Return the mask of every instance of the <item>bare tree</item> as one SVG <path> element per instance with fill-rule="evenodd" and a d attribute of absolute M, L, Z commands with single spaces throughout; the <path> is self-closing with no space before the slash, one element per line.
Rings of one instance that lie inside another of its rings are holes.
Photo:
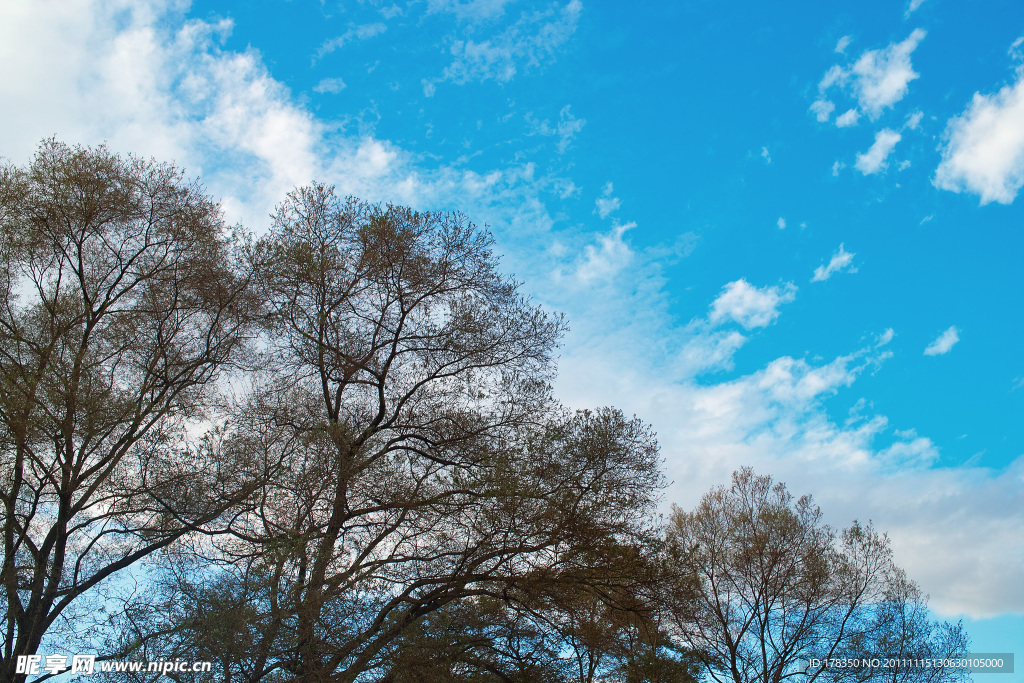
<path fill-rule="evenodd" d="M 4 552 L 0 580 L 3 631 L 0 635 L 0 680 L 15 680 L 15 657 L 35 652 L 45 634 L 72 617 L 79 600 L 119 572 L 190 531 L 202 528 L 247 493 L 247 477 L 262 466 L 242 459 L 225 462 L 217 449 L 190 445 L 185 433 L 189 421 L 201 418 L 218 375 L 238 356 L 246 339 L 247 283 L 233 267 L 232 243 L 226 234 L 219 207 L 171 166 L 116 156 L 103 147 L 83 150 L 47 140 L 27 167 L 4 166 L 0 172 L 0 257 L 3 261 L 0 332 L 0 506 Z"/>
<path fill-rule="evenodd" d="M 838 534 L 822 522 L 821 512 L 808 495 L 794 500 L 784 485 L 744 467 L 734 473 L 731 488 L 719 487 L 706 494 L 693 512 L 674 509 L 667 533 L 674 562 L 682 570 L 675 603 L 670 606 L 677 636 L 700 656 L 707 672 L 716 681 L 738 683 L 776 683 L 794 677 L 802 681 L 847 679 L 858 676 L 865 681 L 888 673 L 881 668 L 828 666 L 829 659 L 862 655 L 873 647 L 927 647 L 931 644 L 897 618 L 910 607 L 924 604 L 919 591 L 894 564 L 887 537 L 857 523 Z M 882 658 L 897 652 L 877 650 L 871 656 Z M 814 659 L 822 663 L 807 666 Z"/>
<path fill-rule="evenodd" d="M 178 593 L 194 596 L 194 608 L 164 628 L 174 634 L 161 647 L 225 661 L 218 679 L 267 680 L 294 675 L 310 681 L 368 681 L 383 673 L 397 641 L 424 617 L 460 600 L 487 596 L 510 601 L 519 583 L 540 570 L 569 566 L 587 549 L 637 533 L 660 483 L 656 442 L 647 427 L 610 409 L 571 414 L 551 400 L 548 383 L 554 372 L 552 353 L 564 324 L 522 298 L 514 281 L 498 272 L 490 237 L 457 214 L 423 213 L 338 199 L 331 188 L 315 184 L 292 192 L 275 214 L 273 229 L 250 252 L 266 311 L 262 387 L 255 410 L 271 425 L 286 468 L 260 492 L 256 510 L 233 520 L 230 536 L 216 539 L 204 562 L 177 571 Z M 240 637 L 223 627 L 242 606 L 248 615 Z"/>

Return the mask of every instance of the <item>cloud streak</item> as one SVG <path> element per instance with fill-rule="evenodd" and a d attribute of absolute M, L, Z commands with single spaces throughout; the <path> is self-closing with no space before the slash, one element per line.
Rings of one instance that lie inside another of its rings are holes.
<path fill-rule="evenodd" d="M 504 83 L 511 81 L 520 70 L 537 67 L 552 59 L 575 32 L 582 9 L 581 0 L 571 0 L 562 7 L 554 6 L 544 12 L 524 13 L 519 20 L 487 39 L 480 41 L 469 38 L 458 38 L 450 41 L 449 52 L 453 59 L 439 78 L 424 80 L 424 92 L 429 96 L 436 92 L 436 86 L 443 81 L 461 85 L 471 82 L 494 81 Z"/>
<path fill-rule="evenodd" d="M 856 268 L 851 265 L 855 254 L 844 250 L 844 244 L 841 243 L 837 252 L 833 254 L 828 264 L 819 266 L 815 270 L 811 282 L 827 281 L 833 274 L 845 270 L 851 273 L 857 272 Z"/>
<path fill-rule="evenodd" d="M 876 133 L 874 144 L 864 153 L 858 154 L 854 165 L 862 174 L 867 175 L 877 174 L 887 168 L 887 159 L 902 137 L 900 134 L 890 129 L 884 129 Z"/>
<path fill-rule="evenodd" d="M 931 356 L 943 355 L 949 353 L 952 349 L 954 345 L 960 341 L 959 334 L 959 330 L 954 326 L 952 326 L 938 336 L 934 341 L 925 348 L 924 355 Z"/>
<path fill-rule="evenodd" d="M 365 40 L 383 34 L 387 29 L 387 25 L 379 22 L 361 25 L 351 27 L 343 34 L 332 39 L 326 41 L 317 49 L 316 59 L 321 59 L 327 55 L 341 48 L 345 45 L 355 40 Z"/>

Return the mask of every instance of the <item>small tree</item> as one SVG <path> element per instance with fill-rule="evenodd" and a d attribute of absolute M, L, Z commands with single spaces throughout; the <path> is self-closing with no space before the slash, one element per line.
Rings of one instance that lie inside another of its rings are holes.
<path fill-rule="evenodd" d="M 681 577 L 671 611 L 677 636 L 699 655 L 709 676 L 722 683 L 776 683 L 794 677 L 802 681 L 855 678 L 867 680 L 891 673 L 882 669 L 806 666 L 806 660 L 867 655 L 882 658 L 909 651 L 951 655 L 933 649 L 939 642 L 910 627 L 914 619 L 899 619 L 924 606 L 919 591 L 894 564 L 887 537 L 857 523 L 838 534 L 822 522 L 821 512 L 808 495 L 794 500 L 784 485 L 746 468 L 734 472 L 731 488 L 719 487 L 706 494 L 693 512 L 673 511 L 667 533 L 672 557 Z M 966 645 L 959 627 L 948 627 L 953 650 Z"/>
<path fill-rule="evenodd" d="M 15 680 L 16 656 L 33 653 L 61 617 L 81 629 L 73 614 L 82 598 L 116 574 L 187 533 L 203 527 L 247 494 L 254 464 L 242 458 L 228 462 L 216 450 L 188 444 L 187 422 L 203 415 L 217 377 L 240 353 L 247 337 L 248 283 L 233 267 L 232 244 L 225 232 L 219 208 L 174 167 L 114 155 L 104 148 L 83 150 L 48 140 L 26 169 L 8 165 L 0 169 L 0 432 L 0 512 L 4 551 L 0 580 L 0 680 Z"/>

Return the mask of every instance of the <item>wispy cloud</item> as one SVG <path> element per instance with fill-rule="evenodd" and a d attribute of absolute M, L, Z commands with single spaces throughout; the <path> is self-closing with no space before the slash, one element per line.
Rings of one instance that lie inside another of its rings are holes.
<path fill-rule="evenodd" d="M 936 170 L 934 184 L 939 188 L 959 192 L 965 191 L 978 195 L 982 205 L 993 201 L 1008 205 L 1015 199 L 1024 182 L 1024 68 L 1019 68 L 1016 82 L 991 95 L 976 93 L 964 112 L 947 123 L 941 161 Z"/>
<path fill-rule="evenodd" d="M 461 20 L 466 20 L 476 22 L 486 21 L 496 19 L 504 14 L 505 6 L 509 4 L 514 0 L 428 0 L 427 7 L 429 12 L 438 13 L 442 12 L 454 14 Z"/>
<path fill-rule="evenodd" d="M 607 217 L 613 212 L 620 208 L 621 202 L 619 198 L 612 195 L 614 190 L 612 182 L 608 181 L 602 191 L 602 196 L 598 197 L 595 201 L 596 210 L 598 214 L 602 219 Z"/>
<path fill-rule="evenodd" d="M 943 332 L 930 344 L 924 349 L 924 355 L 933 356 L 947 354 L 960 340 L 959 331 L 954 325 Z"/>
<path fill-rule="evenodd" d="M 387 30 L 387 25 L 383 23 L 377 22 L 368 24 L 351 26 L 345 33 L 332 39 L 325 41 L 318 49 L 316 55 L 317 60 L 321 59 L 327 55 L 341 48 L 345 45 L 355 40 L 365 40 L 374 37 L 383 33 Z"/>
<path fill-rule="evenodd" d="M 850 109 L 843 114 L 837 117 L 836 122 L 836 127 L 850 127 L 856 125 L 860 117 L 860 114 L 857 109 Z"/>
<path fill-rule="evenodd" d="M 509 82 L 521 69 L 536 67 L 553 58 L 575 31 L 582 8 L 582 0 L 571 0 L 561 8 L 556 5 L 545 11 L 523 14 L 520 19 L 497 34 L 485 40 L 479 41 L 469 38 L 452 40 L 449 49 L 452 61 L 439 78 L 424 79 L 424 91 L 428 96 L 434 92 L 438 83 L 445 81 L 461 84 L 477 81 L 493 80 L 499 83 Z"/>
<path fill-rule="evenodd" d="M 624 238 L 626 232 L 636 227 L 635 221 L 624 224 L 617 224 L 607 233 L 596 236 L 596 243 L 585 245 L 582 256 L 577 263 L 573 275 L 578 283 L 586 285 L 606 282 L 630 265 L 634 258 L 634 252 Z"/>
<path fill-rule="evenodd" d="M 828 264 L 819 266 L 815 270 L 811 281 L 815 282 L 828 280 L 835 273 L 845 270 L 851 273 L 857 272 L 856 267 L 851 266 L 855 253 L 844 251 L 844 244 L 840 244 L 838 251 L 833 254 Z"/>
<path fill-rule="evenodd" d="M 324 78 L 312 89 L 316 92 L 323 94 L 335 94 L 340 92 L 347 86 L 341 78 Z"/>
<path fill-rule="evenodd" d="M 909 4 L 905 13 L 905 16 L 908 16 L 919 8 L 923 4 L 925 0 L 910 0 Z"/>
<path fill-rule="evenodd" d="M 736 330 L 719 330 L 701 331 L 688 339 L 678 354 L 678 364 L 684 375 L 695 376 L 707 371 L 718 370 L 731 370 L 733 366 L 733 359 L 736 353 L 749 339 Z"/>
<path fill-rule="evenodd" d="M 390 6 L 380 8 L 379 11 L 382 17 L 386 20 L 392 19 L 396 16 L 401 16 L 404 10 L 395 4 L 391 4 Z"/>
<path fill-rule="evenodd" d="M 566 105 L 560 110 L 558 120 L 553 124 L 547 119 L 539 121 L 531 114 L 526 115 L 527 121 L 532 127 L 531 134 L 535 134 L 547 136 L 558 136 L 557 149 L 559 154 L 565 153 L 586 123 L 586 119 L 578 119 L 571 113 L 570 105 Z"/>
<path fill-rule="evenodd" d="M 1024 43 L 1024 36 L 1020 36 L 1013 41 L 1007 51 L 1007 53 L 1014 61 L 1024 61 L 1024 53 L 1019 49 Z"/>
<path fill-rule="evenodd" d="M 797 289 L 791 282 L 780 286 L 755 287 L 743 279 L 728 283 L 724 286 L 721 293 L 712 303 L 708 321 L 716 325 L 727 319 L 733 320 L 748 330 L 759 327 L 764 327 L 772 323 L 779 316 L 779 307 L 794 300 Z"/>
<path fill-rule="evenodd" d="M 887 167 L 887 159 L 902 136 L 898 133 L 890 129 L 884 129 L 876 133 L 874 142 L 867 152 L 857 155 L 855 166 L 862 174 L 867 175 L 878 173 Z"/>
<path fill-rule="evenodd" d="M 904 125 L 904 129 L 913 130 L 917 129 L 924 116 L 923 112 L 918 110 L 909 115 Z"/>
<path fill-rule="evenodd" d="M 828 121 L 832 113 L 835 109 L 835 104 L 827 99 L 821 98 L 811 103 L 810 110 L 816 115 L 816 119 L 820 122 L 824 122 Z"/>

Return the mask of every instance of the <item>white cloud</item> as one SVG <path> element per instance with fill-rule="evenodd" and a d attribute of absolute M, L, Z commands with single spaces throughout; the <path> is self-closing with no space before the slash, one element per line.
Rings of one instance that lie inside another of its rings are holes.
<path fill-rule="evenodd" d="M 648 332 L 631 347 L 569 349 L 563 357 L 557 392 L 579 407 L 608 403 L 644 417 L 656 427 L 671 485 L 664 500 L 690 510 L 712 486 L 728 483 L 731 470 L 747 465 L 786 483 L 793 494 L 812 494 L 832 526 L 848 526 L 853 519 L 872 520 L 876 528 L 889 534 L 897 563 L 931 596 L 930 606 L 944 618 L 965 613 L 978 617 L 1024 611 L 1024 559 L 1019 531 L 1024 524 L 1024 456 L 1001 472 L 971 465 L 933 468 L 939 449 L 933 441 L 910 430 L 895 432 L 884 415 L 873 414 L 869 402 L 857 400 L 848 420 L 838 422 L 829 417 L 826 399 L 855 392 L 859 376 L 882 367 L 889 354 L 872 346 L 822 363 L 783 355 L 755 372 L 727 381 L 703 383 L 673 374 L 674 366 L 647 365 L 646 341 L 661 336 Z"/>
<path fill-rule="evenodd" d="M 819 84 L 819 91 L 823 93 L 833 86 L 837 85 L 841 86 L 847 83 L 849 76 L 849 72 L 838 65 L 833 65 L 825 74 Z"/>
<path fill-rule="evenodd" d="M 920 123 L 923 118 L 923 111 L 916 111 L 908 117 L 906 122 L 904 125 L 904 129 L 916 130 Z"/>
<path fill-rule="evenodd" d="M 854 86 L 860 106 L 873 118 L 877 118 L 884 109 L 892 106 L 907 94 L 909 82 L 919 76 L 912 68 L 910 58 L 911 54 L 926 34 L 922 29 L 915 29 L 908 38 L 899 43 L 893 44 L 882 50 L 873 50 L 864 53 L 853 66 L 851 70 L 855 78 Z"/>
<path fill-rule="evenodd" d="M 884 346 L 890 343 L 895 336 L 894 328 L 888 328 L 877 338 L 875 346 L 878 347 Z"/>
<path fill-rule="evenodd" d="M 603 219 L 620 208 L 621 203 L 619 198 L 612 196 L 613 188 L 613 184 L 609 181 L 604 187 L 602 191 L 602 196 L 595 200 L 596 210 L 599 216 Z"/>
<path fill-rule="evenodd" d="M 597 212 L 601 218 L 605 218 L 620 207 L 620 199 L 616 197 L 598 197 L 595 201 Z"/>
<path fill-rule="evenodd" d="M 598 235 L 596 244 L 589 244 L 585 246 L 582 258 L 577 262 L 574 275 L 578 283 L 585 285 L 600 283 L 606 283 L 631 263 L 636 255 L 624 239 L 625 232 L 636 227 L 635 221 L 624 224 L 616 224 L 609 233 Z"/>
<path fill-rule="evenodd" d="M 908 16 L 915 11 L 922 5 L 925 0 L 910 0 L 908 7 L 904 16 Z"/>
<path fill-rule="evenodd" d="M 388 7 L 384 7 L 379 10 L 381 15 L 385 20 L 389 20 L 395 17 L 403 14 L 403 10 L 395 4 L 393 4 Z"/>
<path fill-rule="evenodd" d="M 852 261 L 855 253 L 849 252 L 845 252 L 843 244 L 840 244 L 838 251 L 833 254 L 828 264 L 819 266 L 815 270 L 812 278 L 812 282 L 823 281 L 827 280 L 835 273 L 845 270 L 851 273 L 857 272 L 856 268 L 852 266 Z"/>
<path fill-rule="evenodd" d="M 887 48 L 865 51 L 851 67 L 832 66 L 819 83 L 819 98 L 811 106 L 819 121 L 827 121 L 835 106 L 826 96 L 827 91 L 834 87 L 851 90 L 860 108 L 873 120 L 878 118 L 884 110 L 893 106 L 907 94 L 910 82 L 920 76 L 912 68 L 911 55 L 926 34 L 922 29 L 915 29 L 906 39 L 898 43 L 891 43 Z M 847 123 L 841 125 L 851 125 L 856 119 L 850 120 L 851 115 L 847 111 Z"/>
<path fill-rule="evenodd" d="M 942 151 L 942 160 L 936 170 L 934 184 L 939 188 L 959 192 L 966 191 L 980 196 L 981 205 L 994 201 L 1005 204 L 1012 203 L 1024 183 L 1024 68 L 1018 70 L 1016 82 L 1003 88 L 994 95 L 975 94 L 971 102 L 961 115 L 949 120 L 945 133 L 946 143 Z"/>
<path fill-rule="evenodd" d="M 686 342 L 679 353 L 676 366 L 686 377 L 695 376 L 710 370 L 732 370 L 734 354 L 748 341 L 744 335 L 734 330 L 701 331 Z"/>
<path fill-rule="evenodd" d="M 53 134 L 68 142 L 109 143 L 113 150 L 178 161 L 191 174 L 201 174 L 211 192 L 221 200 L 232 215 L 251 223 L 262 220 L 289 188 L 311 181 L 321 165 L 314 150 L 322 128 L 307 110 L 292 104 L 289 90 L 270 76 L 256 51 L 226 52 L 219 46 L 232 27 L 230 22 L 180 21 L 176 2 L 58 2 L 18 11 L 18 5 L 3 4 L 0 15 L 0 60 L 24 65 L 0 76 L 0 98 L 4 103 L 0 141 L 8 158 L 25 159 L 38 140 Z"/>
<path fill-rule="evenodd" d="M 901 139 L 901 135 L 890 129 L 884 129 L 876 133 L 874 142 L 867 152 L 857 155 L 855 166 L 864 175 L 875 174 L 885 169 L 887 165 L 886 160 L 896 145 Z"/>
<path fill-rule="evenodd" d="M 819 99 L 811 104 L 810 109 L 815 114 L 818 121 L 823 122 L 827 121 L 835 108 L 835 104 L 832 102 L 825 99 Z"/>
<path fill-rule="evenodd" d="M 367 132 L 351 135 L 319 120 L 270 75 L 257 50 L 231 51 L 221 47 L 232 26 L 230 22 L 185 21 L 183 4 L 175 0 L 70 1 L 18 6 L 0 2 L 0 61 L 24 63 L 24 68 L 0 71 L 0 149 L 16 164 L 28 160 L 38 140 L 53 135 L 70 143 L 97 144 L 106 141 L 113 150 L 174 161 L 193 177 L 198 175 L 213 196 L 222 201 L 228 219 L 259 231 L 267 225 L 267 216 L 290 189 L 316 179 L 337 185 L 340 194 L 353 194 L 371 201 L 388 200 L 428 209 L 458 207 L 468 211 L 478 201 L 481 211 L 473 216 L 480 221 L 517 220 L 516 229 L 529 236 L 551 224 L 535 195 L 539 181 L 528 163 L 479 176 L 457 167 L 420 168 L 417 156 Z M 481 192 L 493 195 L 482 201 Z"/>
<path fill-rule="evenodd" d="M 833 165 L 831 170 L 834 177 L 837 177 L 842 169 L 845 168 L 845 163 L 836 160 Z"/>
<path fill-rule="evenodd" d="M 1024 60 L 1024 54 L 1019 49 L 1024 42 L 1024 36 L 1020 36 L 1012 42 L 1010 47 L 1007 52 L 1007 53 L 1013 60 L 1018 61 Z"/>
<path fill-rule="evenodd" d="M 852 41 L 851 36 L 845 35 L 838 40 L 836 45 L 834 49 L 835 52 L 840 54 L 845 53 L 846 48 L 849 46 Z"/>
<path fill-rule="evenodd" d="M 860 117 L 860 114 L 857 109 L 853 108 L 847 111 L 836 119 L 836 127 L 848 127 L 856 125 Z"/>
<path fill-rule="evenodd" d="M 762 370 L 755 374 L 754 384 L 770 401 L 782 404 L 802 404 L 835 394 L 839 389 L 852 383 L 862 368 L 858 366 L 850 366 L 859 358 L 855 355 L 842 356 L 827 364 L 816 367 L 804 360 L 782 357 L 771 362 Z"/>
<path fill-rule="evenodd" d="M 566 105 L 559 111 L 559 119 L 553 126 L 547 118 L 539 122 L 529 113 L 526 118 L 528 123 L 532 124 L 533 129 L 530 134 L 535 134 L 558 137 L 557 149 L 559 154 L 564 154 L 575 138 L 585 125 L 585 119 L 578 119 L 571 114 L 570 105 Z"/>
<path fill-rule="evenodd" d="M 570 111 L 570 106 L 566 105 L 561 109 L 557 126 L 557 132 L 559 139 L 557 147 L 559 154 L 563 154 L 586 123 L 585 119 L 578 119 L 573 116 Z"/>
<path fill-rule="evenodd" d="M 779 307 L 794 300 L 797 289 L 791 282 L 781 286 L 772 286 L 757 288 L 748 283 L 744 278 L 724 285 L 722 292 L 712 303 L 708 321 L 716 325 L 727 319 L 733 320 L 748 330 L 758 327 L 764 327 L 772 323 L 779 315 Z"/>
<path fill-rule="evenodd" d="M 952 326 L 938 336 L 934 341 L 925 348 L 924 355 L 934 356 L 947 354 L 959 340 L 959 330 L 954 326 Z"/>
<path fill-rule="evenodd" d="M 920 437 L 912 430 L 908 430 L 909 434 L 905 436 L 897 431 L 897 436 L 908 440 L 897 441 L 890 446 L 879 451 L 878 456 L 881 460 L 885 461 L 887 466 L 900 469 L 928 467 L 939 459 L 939 451 L 933 442 L 926 437 Z"/>
<path fill-rule="evenodd" d="M 387 26 L 383 23 L 378 22 L 369 24 L 351 26 L 345 33 L 332 39 L 328 40 L 321 44 L 317 51 L 316 58 L 321 59 L 325 56 L 341 48 L 346 44 L 356 40 L 365 40 L 379 35 L 387 31 Z"/>
<path fill-rule="evenodd" d="M 505 8 L 512 0 L 428 0 L 428 12 L 442 12 L 454 14 L 461 20 L 466 20 L 477 22 L 492 20 L 503 15 Z"/>
<path fill-rule="evenodd" d="M 312 89 L 316 92 L 323 94 L 335 94 L 340 92 L 347 86 L 341 78 L 324 78 Z"/>
<path fill-rule="evenodd" d="M 566 43 L 575 31 L 582 8 L 582 0 L 571 0 L 562 7 L 554 6 L 543 12 L 525 13 L 514 23 L 487 40 L 457 39 L 451 42 L 449 51 L 454 60 L 444 70 L 440 78 L 426 81 L 433 84 L 446 80 L 459 85 L 474 81 L 494 80 L 499 83 L 509 82 L 520 69 L 540 66 L 544 62 L 553 59 L 558 50 Z"/>
<path fill-rule="evenodd" d="M 761 153 L 761 157 L 764 159 L 767 164 L 771 164 L 772 160 L 771 156 L 767 147 L 762 147 Z"/>
<path fill-rule="evenodd" d="M 777 220 L 777 227 L 781 230 L 786 228 L 787 224 L 785 218 L 781 217 Z"/>

